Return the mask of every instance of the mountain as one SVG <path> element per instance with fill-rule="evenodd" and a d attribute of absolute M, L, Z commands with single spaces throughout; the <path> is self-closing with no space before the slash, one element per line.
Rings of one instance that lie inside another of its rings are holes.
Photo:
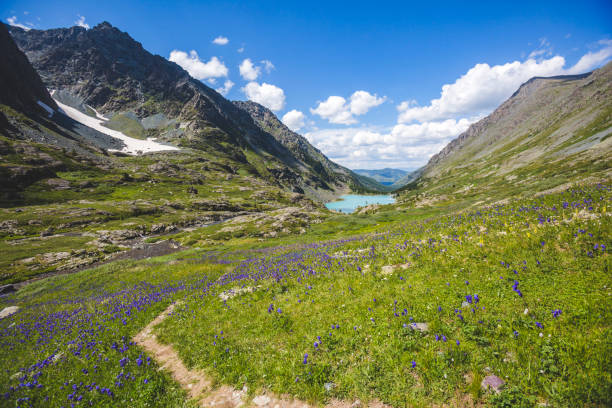
<path fill-rule="evenodd" d="M 108 147 L 112 145 L 109 137 L 91 130 L 86 132 L 85 128 L 59 112 L 57 105 L 45 87 L 40 77 L 30 64 L 25 54 L 19 50 L 4 25 L 0 23 L 0 51 L 3 55 L 0 64 L 0 202 L 16 202 L 17 193 L 38 180 L 55 177 L 57 172 L 73 168 L 105 165 L 106 159 L 99 154 L 103 152 L 91 142 L 97 138 L 100 145 L 106 142 Z M 70 158 L 66 153 L 67 149 L 71 151 Z"/>
<path fill-rule="evenodd" d="M 530 192 L 543 192 L 566 187 L 578 182 L 596 182 L 609 180 L 611 176 L 612 135 L 612 62 L 593 72 L 580 75 L 533 78 L 525 83 L 506 101 L 491 114 L 471 126 L 431 159 L 423 169 L 418 179 L 404 188 L 410 198 L 420 202 L 441 202 L 465 199 L 492 201 L 499 197 Z"/>
<path fill-rule="evenodd" d="M 403 176 L 394 182 L 391 186 L 394 190 L 397 190 L 413 182 L 418 179 L 422 172 L 423 168 L 420 168 L 415 170 L 408 172 Z"/>
<path fill-rule="evenodd" d="M 367 169 L 355 169 L 354 172 L 364 176 L 369 177 L 379 182 L 384 185 L 389 186 L 393 185 L 397 181 L 410 172 L 403 170 L 399 169 L 385 168 L 383 169 L 377 169 L 373 170 Z"/>
<path fill-rule="evenodd" d="M 29 113 L 38 114 L 43 114 L 48 113 L 47 108 L 57 109 L 57 106 L 49 94 L 37 72 L 33 68 L 26 57 L 18 48 L 10 36 L 3 23 L 0 27 L 0 51 L 3 57 L 0 63 L 0 88 L 2 91 L 0 94 L 0 104 L 6 105 L 18 110 Z"/>
<path fill-rule="evenodd" d="M 383 185 L 378 184 L 379 180 L 361 177 L 358 172 L 354 172 L 329 160 L 322 152 L 310 144 L 306 138 L 291 130 L 286 126 L 275 116 L 273 112 L 258 103 L 250 101 L 234 101 L 233 103 L 238 107 L 248 113 L 261 130 L 271 135 L 297 158 L 323 179 L 324 182 L 333 182 L 333 180 L 338 180 L 347 185 L 355 192 L 366 192 L 370 190 L 381 191 L 385 189 Z"/>
<path fill-rule="evenodd" d="M 142 139 L 155 138 L 157 142 L 168 143 L 183 148 L 192 149 L 227 158 L 231 162 L 249 164 L 252 172 L 261 178 L 317 199 L 325 199 L 351 189 L 368 189 L 358 178 L 345 174 L 343 170 L 331 171 L 327 160 L 322 154 L 299 157 L 253 120 L 250 114 L 198 80 L 194 79 L 182 68 L 160 56 L 152 55 L 126 33 L 105 22 L 89 30 L 79 27 L 44 30 L 26 30 L 10 26 L 9 30 L 18 46 L 26 55 L 58 102 L 91 116 L 104 115 L 109 118 L 105 126 L 129 136 Z"/>

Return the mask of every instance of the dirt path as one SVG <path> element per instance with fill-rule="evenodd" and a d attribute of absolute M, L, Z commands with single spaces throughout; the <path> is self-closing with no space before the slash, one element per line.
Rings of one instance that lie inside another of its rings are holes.
<path fill-rule="evenodd" d="M 206 374 L 198 370 L 190 370 L 184 365 L 176 351 L 171 345 L 161 344 L 153 332 L 154 327 L 163 321 L 173 310 L 176 304 L 172 304 L 132 339 L 147 351 L 157 362 L 161 367 L 169 372 L 174 380 L 178 382 L 187 392 L 191 398 L 199 402 L 200 407 L 230 408 L 247 407 L 247 406 L 265 408 L 313 408 L 313 406 L 305 402 L 294 399 L 287 395 L 277 396 L 270 393 L 266 393 L 255 396 L 250 402 L 247 398 L 247 386 L 240 390 L 225 385 L 218 388 L 212 389 L 212 382 Z M 365 407 L 360 401 L 351 402 L 333 400 L 325 407 L 330 408 L 352 408 Z M 367 406 L 371 408 L 390 408 L 377 401 L 373 401 Z"/>

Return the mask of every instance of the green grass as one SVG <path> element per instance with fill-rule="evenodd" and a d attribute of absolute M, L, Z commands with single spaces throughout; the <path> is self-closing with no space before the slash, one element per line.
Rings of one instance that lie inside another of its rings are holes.
<path fill-rule="evenodd" d="M 524 395 L 559 406 L 576 406 L 588 401 L 598 404 L 610 403 L 611 374 L 606 357 L 611 350 L 610 278 L 608 253 L 592 257 L 587 254 L 594 244 L 609 241 L 610 220 L 608 214 L 595 221 L 562 222 L 572 217 L 572 211 L 560 212 L 540 211 L 557 217 L 555 224 L 538 227 L 535 211 L 528 217 L 504 209 L 503 218 L 489 214 L 491 219 L 484 218 L 487 234 L 480 234 L 479 222 L 432 221 L 396 230 L 398 236 L 346 245 L 349 257 L 326 262 L 326 256 L 312 252 L 280 269 L 287 279 L 229 285 L 201 296 L 188 297 L 180 312 L 164 322 L 159 333 L 162 340 L 178 347 L 182 358 L 191 366 L 205 369 L 220 382 L 290 393 L 311 401 L 322 402 L 331 397 L 368 400 L 375 397 L 395 406 L 424 406 L 452 399 L 457 388 L 477 397 L 480 382 L 466 383 L 464 375 L 480 378 L 492 372 L 507 380 L 510 388 L 518 387 Z M 222 290 L 260 284 L 258 290 L 222 302 L 217 296 Z M 399 270 L 391 276 L 381 276 L 381 266 L 408 262 L 412 265 L 405 271 Z M 474 311 L 460 306 L 466 295 L 478 293 L 480 301 Z M 431 332 L 423 334 L 402 326 L 411 322 L 428 322 Z M 372 247 L 376 249 L 365 257 L 350 249 Z M 512 291 L 512 280 L 519 280 L 523 298 Z M 581 228 L 594 235 L 572 236 Z M 552 318 L 553 309 L 564 310 L 560 318 Z M 435 341 L 435 334 L 447 336 L 448 342 Z M 328 382 L 336 385 L 329 393 L 324 386 Z M 320 347 L 313 347 L 318 335 L 322 338 Z M 308 364 L 303 364 L 303 354 L 308 353 Z M 258 262 L 249 271 L 260 271 Z M 461 320 L 454 310 L 463 309 Z"/>
<path fill-rule="evenodd" d="M 7 400 L 14 405 L 17 398 L 29 397 L 33 406 L 66 406 L 72 393 L 97 406 L 190 406 L 182 390 L 152 362 L 138 366 L 143 351 L 128 340 L 172 302 L 181 301 L 175 312 L 156 329 L 160 341 L 174 345 L 186 365 L 204 370 L 219 384 L 248 385 L 251 394 L 264 389 L 296 396 L 318 405 L 335 398 L 366 401 L 377 399 L 396 407 L 472 402 L 490 406 L 531 406 L 542 401 L 554 406 L 608 406 L 612 401 L 612 375 L 608 357 L 612 351 L 610 249 L 609 189 L 591 188 L 515 201 L 502 207 L 482 207 L 467 211 L 461 201 L 447 208 L 397 209 L 369 215 L 336 215 L 310 226 L 305 234 L 266 239 L 248 236 L 205 244 L 219 226 L 177 234 L 176 240 L 195 240 L 200 247 L 144 261 L 119 261 L 90 270 L 39 280 L 0 302 L 1 307 L 17 303 L 23 310 L 0 324 L 0 393 L 17 386 Z M 508 382 L 498 397 L 480 391 L 480 380 L 493 373 Z M 250 286 L 256 290 L 221 301 L 220 292 Z M 28 367 L 60 352 L 58 360 L 31 372 Z M 93 382 L 114 392 L 113 398 L 84 387 Z M 403 326 L 416 321 L 429 324 L 426 334 Z M 479 303 L 461 307 L 466 295 L 479 294 Z M 383 266 L 408 264 L 407 268 L 384 274 Z M 42 388 L 17 387 L 33 380 L 36 372 Z M 56 248 L 80 245 L 69 240 L 47 244 Z M 523 297 L 511 289 L 516 279 Z M 595 244 L 606 244 L 607 250 L 594 249 Z M 551 312 L 557 308 L 563 311 L 556 319 Z M 54 323 L 53 329 L 41 330 L 48 322 Z M 21 382 L 16 372 L 29 374 Z"/>

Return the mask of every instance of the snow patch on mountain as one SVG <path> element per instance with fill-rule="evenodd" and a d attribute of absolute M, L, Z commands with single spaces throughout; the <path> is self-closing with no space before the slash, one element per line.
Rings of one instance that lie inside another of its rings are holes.
<path fill-rule="evenodd" d="M 177 147 L 157 142 L 150 138 L 146 140 L 136 139 L 128 136 L 118 131 L 102 126 L 106 118 L 96 112 L 97 118 L 94 118 L 76 109 L 64 104 L 57 100 L 55 100 L 62 112 L 72 119 L 82 124 L 107 135 L 120 140 L 126 145 L 120 152 L 132 155 L 136 155 L 145 153 L 162 151 L 181 150 Z"/>

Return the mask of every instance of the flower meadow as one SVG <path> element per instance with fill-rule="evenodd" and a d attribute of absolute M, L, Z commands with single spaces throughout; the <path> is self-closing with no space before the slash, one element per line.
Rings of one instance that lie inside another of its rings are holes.
<path fill-rule="evenodd" d="M 133 336 L 174 302 L 174 310 L 155 330 L 160 342 L 173 345 L 186 365 L 206 371 L 217 383 L 287 394 L 321 405 L 332 398 L 366 401 L 376 399 L 395 407 L 457 404 L 465 399 L 493 406 L 608 406 L 612 404 L 612 276 L 610 272 L 610 187 L 599 185 L 509 203 L 416 219 L 406 210 L 373 233 L 332 240 L 304 242 L 300 244 L 226 251 L 214 248 L 145 261 L 119 263 L 41 281 L 2 299 L 2 306 L 19 305 L 19 312 L 0 321 L 0 405 L 13 407 L 146 406 L 196 406 L 155 362 L 131 341 Z M 480 384 L 486 375 L 496 375 L 506 382 L 501 394 L 482 391 Z"/>

